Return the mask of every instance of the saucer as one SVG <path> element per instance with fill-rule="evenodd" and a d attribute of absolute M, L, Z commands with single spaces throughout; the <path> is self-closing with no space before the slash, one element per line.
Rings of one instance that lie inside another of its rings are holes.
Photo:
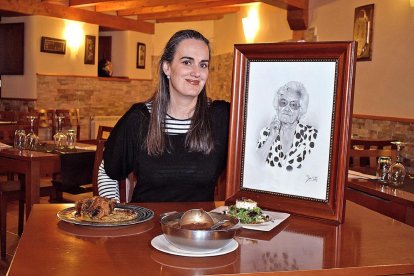
<path fill-rule="evenodd" d="M 223 255 L 232 252 L 238 248 L 238 242 L 233 239 L 224 247 L 219 249 L 212 252 L 200 252 L 188 251 L 178 248 L 170 243 L 165 239 L 164 235 L 159 235 L 152 239 L 151 244 L 154 248 L 162 252 L 174 255 L 190 257 L 207 257 Z"/>

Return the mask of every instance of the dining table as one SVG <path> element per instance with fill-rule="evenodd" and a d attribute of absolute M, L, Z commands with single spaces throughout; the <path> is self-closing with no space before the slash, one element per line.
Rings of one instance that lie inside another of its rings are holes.
<path fill-rule="evenodd" d="M 405 177 L 403 185 L 397 187 L 383 181 L 379 181 L 375 176 L 375 171 L 369 168 L 359 168 L 351 167 L 349 171 L 345 192 L 346 198 L 359 204 L 378 212 L 405 223 L 414 227 L 414 178 L 408 175 Z"/>
<path fill-rule="evenodd" d="M 293 214 L 269 231 L 253 230 L 242 228 L 237 232 L 234 239 L 236 246 L 231 250 L 218 254 L 181 255 L 174 250 L 161 251 L 154 246 L 153 242 L 162 238 L 163 233 L 160 224 L 160 215 L 174 211 L 181 212 L 196 208 L 210 211 L 227 203 L 221 202 L 157 202 L 132 204 L 155 212 L 150 220 L 126 226 L 101 226 L 79 225 L 58 219 L 57 214 L 74 206 L 70 204 L 35 204 L 29 218 L 8 271 L 8 275 L 201 275 L 278 275 L 287 273 L 293 275 L 383 275 L 414 273 L 414 228 L 391 218 L 368 209 L 351 201 L 346 201 L 345 220 L 341 225 Z"/>
<path fill-rule="evenodd" d="M 50 177 L 51 180 L 62 172 L 62 167 L 61 156 L 65 154 L 70 154 L 76 158 L 76 153 L 89 153 L 89 157 L 92 167 L 95 151 L 91 145 L 84 145 L 80 144 L 81 149 L 77 149 L 66 151 L 64 150 L 60 152 L 55 151 L 49 146 L 42 149 L 34 150 L 21 150 L 13 148 L 4 148 L 0 149 L 0 171 L 6 172 L 18 175 L 24 186 L 25 191 L 26 219 L 30 215 L 33 204 L 39 203 L 40 199 L 40 185 L 41 177 Z M 89 169 L 88 172 L 91 179 L 92 169 Z"/>

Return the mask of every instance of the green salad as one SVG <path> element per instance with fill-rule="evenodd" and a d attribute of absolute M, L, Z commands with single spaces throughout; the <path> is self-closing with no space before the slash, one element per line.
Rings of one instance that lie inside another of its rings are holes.
<path fill-rule="evenodd" d="M 235 205 L 230 205 L 227 214 L 233 217 L 235 217 L 239 219 L 240 223 L 245 224 L 258 224 L 266 222 L 270 220 L 270 217 L 262 212 L 261 208 L 257 207 L 256 207 L 252 209 L 238 208 L 237 209 Z"/>

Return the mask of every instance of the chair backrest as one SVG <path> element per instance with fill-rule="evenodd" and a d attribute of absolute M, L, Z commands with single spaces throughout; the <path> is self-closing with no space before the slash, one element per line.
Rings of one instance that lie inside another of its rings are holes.
<path fill-rule="evenodd" d="M 64 117 L 61 123 L 62 130 L 69 129 L 69 128 L 73 129 L 76 128 L 77 138 L 78 141 L 80 138 L 80 126 L 79 122 L 80 118 L 79 117 L 79 113 L 77 109 L 56 109 L 55 112 L 55 121 L 53 125 L 54 129 L 53 130 L 53 134 L 56 133 L 57 129 L 57 125 L 58 119 L 56 118 L 60 115 L 63 115 Z"/>
<path fill-rule="evenodd" d="M 38 134 L 39 122 L 38 117 L 38 113 L 37 111 L 34 111 L 30 112 L 18 112 L 17 115 L 17 123 L 20 127 L 21 128 L 26 130 L 26 129 L 30 130 L 30 126 L 31 122 L 28 116 L 35 116 L 36 118 L 34 121 L 34 131 L 37 135 Z"/>
<path fill-rule="evenodd" d="M 98 186 L 98 179 L 99 167 L 102 162 L 103 158 L 103 153 L 105 145 L 106 140 L 101 139 L 97 141 L 97 146 L 95 156 L 92 179 L 93 193 L 94 197 L 99 195 Z M 127 202 L 127 195 L 126 180 L 119 181 L 120 202 Z"/>
<path fill-rule="evenodd" d="M 114 127 L 104 126 L 99 126 L 98 130 L 97 141 L 97 147 L 95 157 L 94 169 L 93 174 L 93 182 L 92 180 L 93 187 L 93 191 L 94 195 L 99 195 L 97 181 L 98 177 L 99 167 L 102 162 L 103 158 L 103 154 L 105 142 L 113 128 Z M 126 202 L 129 198 L 129 192 L 127 188 L 127 183 L 126 179 L 119 181 L 120 202 Z"/>
<path fill-rule="evenodd" d="M 361 167 L 368 166 L 371 168 L 376 168 L 377 164 L 378 158 L 382 156 L 391 157 L 393 164 L 396 160 L 397 156 L 397 151 L 394 149 L 352 149 L 351 147 L 350 152 L 350 162 L 352 163 L 352 167 Z M 368 160 L 368 165 L 367 163 Z"/>
<path fill-rule="evenodd" d="M 374 139 L 376 140 L 366 139 L 351 139 L 351 148 L 354 149 L 367 149 L 365 150 L 372 149 L 396 149 L 397 147 L 396 145 L 391 143 L 392 142 L 396 140 L 382 140 Z"/>
<path fill-rule="evenodd" d="M 100 125 L 98 129 L 97 138 L 97 140 L 107 139 L 108 138 L 111 131 L 112 131 L 113 127 L 106 126 L 102 126 Z"/>
<path fill-rule="evenodd" d="M 42 128 L 53 128 L 54 121 L 55 117 L 55 110 L 51 109 L 38 109 L 38 115 L 39 127 Z"/>
<path fill-rule="evenodd" d="M 15 121 L 16 119 L 16 115 L 14 111 L 0 111 L 0 121 Z"/>

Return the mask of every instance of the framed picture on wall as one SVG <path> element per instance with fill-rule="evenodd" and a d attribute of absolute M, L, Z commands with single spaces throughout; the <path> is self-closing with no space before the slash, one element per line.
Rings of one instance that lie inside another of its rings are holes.
<path fill-rule="evenodd" d="M 66 40 L 48 37 L 41 37 L 41 42 L 40 51 L 43 52 L 49 53 L 60 54 L 64 55 L 66 50 Z"/>
<path fill-rule="evenodd" d="M 146 51 L 146 45 L 143 43 L 139 43 L 138 41 L 137 46 L 137 60 L 136 67 L 140 69 L 145 69 Z"/>
<path fill-rule="evenodd" d="M 370 61 L 372 58 L 373 29 L 374 4 L 366 5 L 355 8 L 354 21 L 354 27 L 353 36 L 354 40 L 358 43 L 357 48 L 357 61 Z"/>
<path fill-rule="evenodd" d="M 250 44 L 236 44 L 234 54 L 229 146 L 229 157 L 227 161 L 227 177 L 226 204 L 232 205 L 239 198 L 249 198 L 257 202 L 260 207 L 340 223 L 344 221 L 344 192 L 347 174 L 347 155 L 350 132 L 355 64 L 355 42 L 337 42 L 278 43 Z"/>
<path fill-rule="evenodd" d="M 84 60 L 84 64 L 95 64 L 95 55 L 96 41 L 96 37 L 91 35 L 86 35 L 85 38 L 85 49 Z"/>

